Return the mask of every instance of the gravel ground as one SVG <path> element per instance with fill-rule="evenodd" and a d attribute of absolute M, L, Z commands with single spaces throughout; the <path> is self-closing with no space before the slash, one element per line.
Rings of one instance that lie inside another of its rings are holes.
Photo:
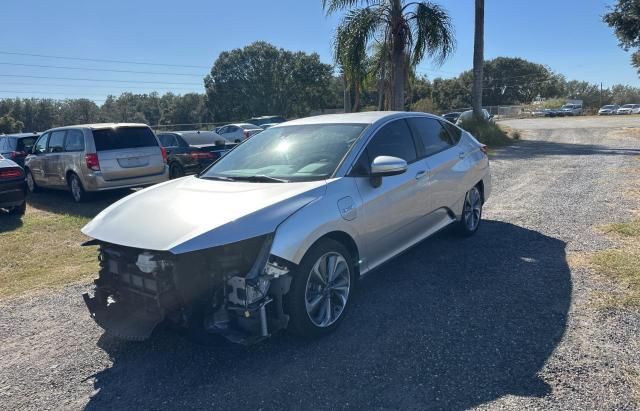
<path fill-rule="evenodd" d="M 636 409 L 630 376 L 640 371 L 640 313 L 596 311 L 590 305 L 591 295 L 608 287 L 583 268 L 571 268 L 566 255 L 595 251 L 614 245 L 594 228 L 599 224 L 627 219 L 637 204 L 624 193 L 630 181 L 627 170 L 638 165 L 640 141 L 615 132 L 616 128 L 639 126 L 640 120 L 630 119 L 547 119 L 510 121 L 509 126 L 528 130 L 525 141 L 493 153 L 494 192 L 485 209 L 485 222 L 476 236 L 462 240 L 446 232 L 428 240 L 363 279 L 348 316 L 336 333 L 317 341 L 303 341 L 284 334 L 251 348 L 227 345 L 216 348 L 197 346 L 168 331 L 160 330 L 146 343 L 125 343 L 103 335 L 89 317 L 79 296 L 88 286 L 76 285 L 55 293 L 40 293 L 0 303 L 0 409 L 204 408 L 231 409 L 334 409 L 338 408 L 401 409 Z"/>

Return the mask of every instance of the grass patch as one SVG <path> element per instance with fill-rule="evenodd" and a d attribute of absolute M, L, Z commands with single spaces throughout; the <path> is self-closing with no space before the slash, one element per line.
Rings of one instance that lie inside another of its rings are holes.
<path fill-rule="evenodd" d="M 596 270 L 600 273 L 614 280 L 622 286 L 622 293 L 611 298 L 607 299 L 607 305 L 612 305 L 624 307 L 640 307 L 640 220 L 634 220 L 629 222 L 612 224 L 605 227 L 605 232 L 615 234 L 621 239 L 621 247 L 616 249 L 611 249 L 598 252 L 594 254 L 591 261 Z"/>
<path fill-rule="evenodd" d="M 512 138 L 509 137 L 508 130 L 503 129 L 502 127 L 494 123 L 488 122 L 478 121 L 474 119 L 462 121 L 461 127 L 470 133 L 480 142 L 490 147 L 495 147 L 507 145 L 512 143 Z M 519 131 L 517 137 L 520 138 Z"/>
<path fill-rule="evenodd" d="M 84 204 L 74 204 L 66 192 L 43 192 L 30 197 L 27 212 L 22 218 L 6 214 L 0 215 L 0 298 L 15 296 L 34 290 L 59 287 L 76 281 L 93 279 L 99 267 L 95 247 L 80 247 L 81 243 L 88 239 L 79 231 L 94 215 L 111 203 L 121 197 L 123 193 L 110 194 L 99 197 L 94 201 Z"/>

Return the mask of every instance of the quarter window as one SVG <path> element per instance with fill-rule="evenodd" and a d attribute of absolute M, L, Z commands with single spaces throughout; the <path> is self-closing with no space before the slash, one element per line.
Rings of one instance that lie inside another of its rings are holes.
<path fill-rule="evenodd" d="M 442 123 L 447 130 L 448 130 L 454 144 L 456 144 L 460 141 L 462 134 L 462 130 L 458 127 L 452 124 L 446 122 L 442 122 Z"/>
<path fill-rule="evenodd" d="M 452 147 L 453 144 L 449 133 L 438 120 L 425 117 L 415 117 L 408 120 L 410 122 L 415 132 L 422 142 L 425 156 L 429 156 Z"/>
<path fill-rule="evenodd" d="M 372 162 L 377 156 L 391 156 L 403 159 L 409 163 L 415 160 L 417 157 L 416 149 L 411 132 L 405 120 L 394 121 L 384 126 L 377 132 L 367 146 L 367 155 Z"/>
<path fill-rule="evenodd" d="M 174 147 L 178 146 L 178 142 L 176 136 L 172 134 L 159 134 L 158 137 L 162 146 L 165 147 Z"/>

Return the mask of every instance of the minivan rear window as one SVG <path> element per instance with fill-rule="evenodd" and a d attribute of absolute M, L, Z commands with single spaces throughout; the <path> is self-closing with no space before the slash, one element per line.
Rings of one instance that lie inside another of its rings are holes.
<path fill-rule="evenodd" d="M 111 128 L 107 129 L 93 130 L 93 134 L 96 148 L 97 151 L 102 151 L 134 148 L 147 147 L 157 147 L 158 143 L 155 136 L 150 128 L 144 127 L 119 127 L 117 128 Z"/>

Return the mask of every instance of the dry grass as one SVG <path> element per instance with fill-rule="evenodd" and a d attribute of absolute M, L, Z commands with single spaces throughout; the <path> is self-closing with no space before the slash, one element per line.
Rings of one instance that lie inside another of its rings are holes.
<path fill-rule="evenodd" d="M 33 290 L 59 287 L 72 282 L 92 279 L 97 271 L 97 259 L 95 247 L 80 247 L 80 244 L 87 239 L 79 229 L 104 207 L 118 198 L 117 195 L 102 196 L 94 202 L 86 204 L 74 204 L 67 193 L 47 192 L 31 196 L 27 213 L 21 219 L 8 215 L 0 215 L 0 298 L 5 298 L 26 293 Z"/>

